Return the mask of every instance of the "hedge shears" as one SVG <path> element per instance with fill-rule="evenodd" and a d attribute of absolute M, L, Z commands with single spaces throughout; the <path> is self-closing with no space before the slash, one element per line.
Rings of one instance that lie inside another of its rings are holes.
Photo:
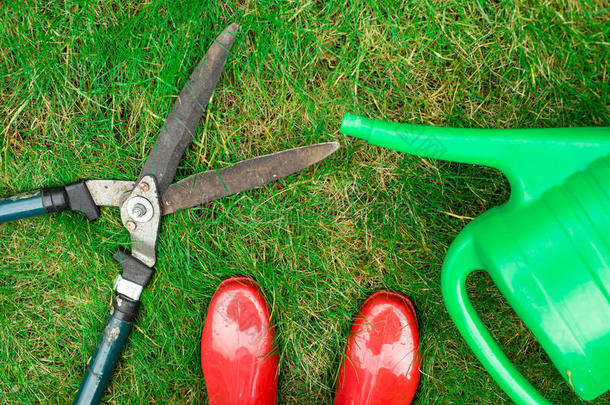
<path fill-rule="evenodd" d="M 0 200 L 0 223 L 12 220 L 70 209 L 83 213 L 91 222 L 100 216 L 99 206 L 119 207 L 122 224 L 130 234 L 131 251 L 118 249 L 113 258 L 121 264 L 122 272 L 116 277 L 111 312 L 76 396 L 74 404 L 94 404 L 100 401 L 136 317 L 142 291 L 150 281 L 154 273 L 158 232 L 161 218 L 177 211 L 198 206 L 223 197 L 264 185 L 300 171 L 325 158 L 338 149 L 339 144 L 335 142 L 324 143 L 287 150 L 243 161 L 232 166 L 196 174 L 172 184 L 180 160 L 191 142 L 201 117 L 208 104 L 222 72 L 239 27 L 234 22 L 220 34 L 197 66 L 175 102 L 145 163 L 139 177 L 134 181 L 100 180 L 88 180 L 65 186 L 36 191 Z"/>

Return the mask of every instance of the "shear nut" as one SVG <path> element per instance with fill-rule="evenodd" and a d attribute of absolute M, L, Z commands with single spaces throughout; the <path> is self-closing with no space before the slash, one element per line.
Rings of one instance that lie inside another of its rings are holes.
<path fill-rule="evenodd" d="M 130 218 L 135 221 L 140 223 L 149 221 L 153 218 L 154 210 L 152 204 L 146 198 L 139 196 L 135 196 L 127 201 L 127 210 Z"/>

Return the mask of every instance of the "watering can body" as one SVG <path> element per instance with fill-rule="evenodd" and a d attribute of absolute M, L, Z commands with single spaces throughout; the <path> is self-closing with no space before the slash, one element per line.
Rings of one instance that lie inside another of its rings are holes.
<path fill-rule="evenodd" d="M 610 390 L 610 128 L 577 128 L 509 130 L 475 130 L 427 127 L 371 120 L 347 114 L 343 121 L 342 132 L 365 139 L 374 144 L 426 157 L 486 165 L 500 169 L 507 177 L 511 186 L 511 196 L 508 202 L 477 217 L 463 229 L 452 244 L 443 263 L 442 278 L 443 296 L 449 312 L 460 332 L 487 370 L 512 399 L 520 403 L 546 403 L 545 399 L 534 389 L 505 356 L 476 313 L 466 292 L 466 279 L 470 273 L 479 270 L 487 271 L 498 288 L 518 315 L 535 336 L 563 377 L 581 398 L 590 400 Z"/>
<path fill-rule="evenodd" d="M 529 386 L 521 380 L 519 372 L 509 363 L 500 361 L 505 357 L 479 319 L 468 299 L 465 288 L 466 277 L 473 271 L 482 270 L 487 271 L 498 288 L 514 310 L 536 337 L 564 378 L 582 399 L 591 400 L 610 389 L 610 231 L 610 202 L 602 200 L 610 197 L 610 180 L 603 185 L 593 174 L 605 174 L 605 179 L 610 179 L 610 157 L 593 163 L 588 170 L 571 176 L 560 185 L 551 188 L 537 199 L 522 205 L 509 204 L 489 210 L 466 226 L 449 250 L 443 266 L 442 283 L 444 299 L 454 320 L 472 348 L 497 381 L 505 381 L 506 391 L 515 391 L 526 402 L 543 402 Z"/>

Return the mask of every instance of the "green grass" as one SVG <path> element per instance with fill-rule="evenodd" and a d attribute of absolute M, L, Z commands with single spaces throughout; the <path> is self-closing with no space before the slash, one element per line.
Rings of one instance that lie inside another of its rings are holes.
<path fill-rule="evenodd" d="M 449 244 L 469 219 L 506 200 L 509 192 L 505 179 L 493 169 L 416 158 L 373 147 L 338 133 L 341 116 L 347 111 L 403 122 L 464 127 L 536 127 L 609 125 L 609 9 L 604 1 L 358 1 L 91 2 L 3 1 L 0 6 L 0 196 L 92 178 L 135 179 L 178 92 L 213 38 L 232 20 L 243 26 L 206 116 L 176 178 L 282 149 L 335 139 L 343 149 L 318 166 L 264 188 L 234 196 L 163 219 L 156 276 L 144 295 L 142 312 L 105 398 L 110 403 L 205 403 L 205 386 L 199 363 L 199 340 L 207 303 L 222 279 L 242 273 L 258 280 L 272 308 L 280 357 L 279 402 L 289 404 L 330 403 L 343 347 L 354 314 L 368 295 L 381 288 L 400 290 L 414 299 L 421 325 L 423 360 L 417 403 L 501 403 L 509 400 L 472 354 L 450 320 L 440 294 L 440 267 Z M 110 257 L 118 246 L 128 246 L 128 236 L 121 226 L 117 209 L 104 209 L 100 220 L 92 224 L 72 212 L 0 225 L 0 397 L 2 403 L 68 403 L 74 395 L 110 308 L 111 286 L 119 267 Z M 485 274 L 473 276 L 468 288 L 481 315 L 517 367 L 554 403 L 580 402 Z M 608 393 L 595 402 L 610 403 Z"/>

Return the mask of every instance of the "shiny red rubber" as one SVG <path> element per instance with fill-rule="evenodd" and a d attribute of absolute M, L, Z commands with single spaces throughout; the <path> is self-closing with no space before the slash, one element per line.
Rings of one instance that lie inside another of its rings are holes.
<path fill-rule="evenodd" d="M 353 323 L 344 358 L 339 371 L 337 382 L 337 388 L 334 401 L 334 405 L 373 405 L 406 404 L 411 402 L 420 380 L 419 355 L 419 337 L 417 321 L 413 304 L 406 296 L 392 292 L 382 291 L 374 294 L 365 301 Z"/>
<path fill-rule="evenodd" d="M 274 331 L 270 323 L 269 312 L 265 301 L 255 281 L 246 277 L 235 277 L 223 281 L 219 286 L 210 303 L 201 339 L 201 362 L 210 405 L 252 404 L 261 405 L 275 404 L 277 395 L 278 357 L 273 341 Z"/>

